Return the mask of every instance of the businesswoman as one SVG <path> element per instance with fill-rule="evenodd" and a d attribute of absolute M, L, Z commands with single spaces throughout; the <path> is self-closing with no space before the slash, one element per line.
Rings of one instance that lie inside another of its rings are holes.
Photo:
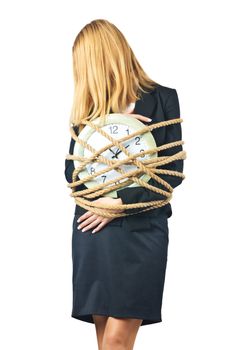
<path fill-rule="evenodd" d="M 72 318 L 95 324 L 98 346 L 100 350 L 133 349 L 137 332 L 140 326 L 162 322 L 161 309 L 169 240 L 168 219 L 173 213 L 169 203 L 161 207 L 138 213 L 138 209 L 125 209 L 124 212 L 133 213 L 133 215 L 110 218 L 98 215 L 76 204 L 73 221 L 72 249 L 73 269 L 73 299 Z M 80 121 L 84 118 L 91 120 L 109 113 L 125 113 L 132 118 L 138 119 L 145 124 L 153 123 L 180 117 L 179 103 L 176 89 L 161 85 L 149 78 L 142 68 L 125 38 L 116 26 L 106 20 L 94 20 L 86 25 L 77 35 L 72 48 L 74 83 L 74 95 L 70 123 L 76 127 L 77 136 L 84 126 Z M 125 187 L 117 191 L 117 198 L 99 197 L 93 201 L 109 205 L 136 203 L 164 199 L 166 197 L 142 187 Z M 181 139 L 181 127 L 179 123 L 151 130 L 158 146 Z M 72 174 L 74 170 L 74 160 L 65 159 L 65 176 L 68 182 L 72 182 Z M 160 176 L 174 188 L 181 184 L 183 178 L 161 174 Z M 183 172 L 183 160 L 175 160 L 163 168 Z M 159 152 L 159 156 L 169 156 L 181 150 L 183 146 L 177 146 Z M 73 154 L 75 141 L 71 136 L 69 154 Z M 163 189 L 162 185 L 151 178 L 148 183 Z M 86 189 L 86 185 L 80 184 L 78 190 Z"/>

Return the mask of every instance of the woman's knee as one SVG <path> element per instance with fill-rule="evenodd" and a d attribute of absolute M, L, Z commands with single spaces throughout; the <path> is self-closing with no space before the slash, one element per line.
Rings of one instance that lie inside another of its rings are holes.
<path fill-rule="evenodd" d="M 103 345 L 102 349 L 105 350 L 127 350 L 129 345 L 128 338 L 118 332 L 105 332 L 103 339 Z"/>
<path fill-rule="evenodd" d="M 124 319 L 109 317 L 107 321 L 106 327 L 104 332 L 103 343 L 103 350 L 125 350 L 132 349 L 132 345 L 134 342 L 138 329 L 142 322 L 142 320 L 134 319 L 130 319 L 122 318 Z"/>

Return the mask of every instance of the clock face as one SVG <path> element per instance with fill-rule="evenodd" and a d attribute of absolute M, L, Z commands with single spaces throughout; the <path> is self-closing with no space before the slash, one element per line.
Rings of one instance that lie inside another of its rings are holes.
<path fill-rule="evenodd" d="M 101 126 L 101 129 L 115 139 L 119 139 L 125 136 L 129 135 L 142 128 L 144 124 L 135 118 L 130 116 L 116 113 L 111 113 L 106 116 L 107 121 L 104 126 Z M 128 152 L 133 154 L 152 149 L 156 147 L 156 143 L 151 132 L 147 132 L 133 137 L 125 141 L 121 142 Z M 88 126 L 86 126 L 80 133 L 78 137 L 82 139 L 95 149 L 97 151 L 111 143 L 108 139 Z M 111 184 L 106 186 L 111 186 L 118 183 L 122 183 L 128 180 L 127 177 L 118 181 L 117 178 L 122 175 L 116 168 L 95 176 L 94 179 L 84 183 L 88 187 L 92 187 L 98 184 L 106 183 L 110 180 L 116 180 Z M 99 161 L 94 161 L 87 164 L 85 169 L 78 173 L 80 180 L 90 174 L 92 175 L 104 169 L 108 169 L 108 165 Z M 114 161 L 126 159 L 127 155 L 116 146 L 112 145 L 100 154 L 110 160 Z M 78 154 L 88 159 L 93 153 L 76 142 L 74 149 L 74 154 Z M 119 166 L 125 172 L 137 169 L 136 165 L 127 163 Z M 150 155 L 149 154 L 138 156 L 137 159 L 142 161 L 157 156 L 157 153 Z M 147 181 L 151 178 L 146 174 L 144 174 L 139 176 L 143 181 Z M 107 196 L 117 197 L 116 191 L 107 192 Z M 137 182 L 125 187 L 133 187 L 138 186 Z M 99 124 L 100 120 L 99 117 L 92 122 Z M 79 161 L 74 160 L 75 167 L 79 166 Z"/>

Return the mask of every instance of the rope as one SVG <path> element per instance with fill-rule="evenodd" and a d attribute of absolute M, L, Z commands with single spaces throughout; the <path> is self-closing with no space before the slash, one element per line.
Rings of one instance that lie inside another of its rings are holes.
<path fill-rule="evenodd" d="M 135 213 L 116 212 L 109 211 L 117 209 L 123 210 L 126 209 L 145 208 L 136 213 L 138 213 L 164 206 L 171 201 L 173 189 L 171 185 L 156 174 L 163 174 L 185 178 L 183 173 L 166 169 L 157 169 L 158 166 L 164 165 L 176 160 L 182 159 L 186 159 L 186 152 L 182 151 L 178 152 L 171 156 L 165 156 L 148 159 L 141 161 L 136 158 L 146 154 L 152 154 L 167 149 L 184 144 L 184 141 L 180 140 L 173 142 L 167 143 L 149 150 L 140 152 L 132 155 L 121 143 L 131 138 L 161 127 L 183 122 L 183 118 L 177 118 L 157 123 L 147 125 L 131 134 L 117 139 L 113 138 L 93 122 L 86 120 L 82 120 L 81 123 L 89 126 L 94 129 L 111 142 L 97 151 L 89 144 L 77 136 L 72 126 L 69 128 L 73 139 L 91 152 L 91 156 L 86 158 L 78 155 L 67 155 L 65 159 L 74 160 L 78 160 L 81 164 L 72 172 L 72 182 L 66 185 L 72 189 L 70 196 L 74 198 L 76 204 L 101 216 L 108 217 L 119 217 L 123 216 L 134 215 Z M 158 193 L 166 197 L 166 199 L 131 204 L 111 205 L 101 203 L 93 202 L 89 199 L 104 195 L 114 190 L 118 190 L 122 187 L 128 186 L 134 182 L 156 193 Z M 97 184 L 93 187 L 82 190 L 75 191 L 74 187 L 78 186 L 113 169 L 117 169 L 117 172 L 123 174 L 118 177 L 101 184 Z M 107 167 L 91 175 L 87 175 L 82 179 L 75 181 L 80 171 L 85 168 L 88 163 L 92 163 L 94 161 L 105 163 Z M 101 153 L 113 146 L 116 146 L 128 157 L 121 160 L 111 160 L 104 157 Z M 165 187 L 168 191 L 163 190 L 144 181 L 137 177 L 142 174 L 147 174 L 153 179 Z M 139 168 L 126 172 L 120 167 L 122 164 L 133 164 Z M 119 183 L 114 183 L 127 177 L 129 179 Z"/>

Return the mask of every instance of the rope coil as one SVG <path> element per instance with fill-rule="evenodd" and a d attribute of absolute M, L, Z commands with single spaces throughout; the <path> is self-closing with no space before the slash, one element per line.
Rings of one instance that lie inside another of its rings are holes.
<path fill-rule="evenodd" d="M 183 140 L 167 143 L 149 150 L 131 154 L 121 143 L 131 138 L 161 127 L 183 122 L 183 118 L 177 118 L 157 123 L 147 125 L 131 134 L 125 136 L 118 139 L 113 138 L 96 124 L 86 119 L 81 121 L 82 124 L 88 125 L 110 141 L 107 145 L 98 150 L 96 150 L 89 144 L 77 136 L 73 127 L 69 127 L 73 139 L 87 149 L 93 154 L 89 157 L 84 157 L 77 155 L 68 154 L 65 159 L 72 160 L 78 160 L 81 164 L 72 172 L 72 182 L 66 185 L 72 189 L 71 197 L 74 197 L 75 203 L 85 209 L 105 217 L 116 217 L 132 215 L 136 213 L 114 212 L 110 211 L 111 208 L 113 210 L 118 209 L 122 210 L 126 209 L 143 208 L 139 213 L 166 205 L 171 199 L 173 190 L 171 185 L 156 174 L 163 174 L 180 177 L 184 179 L 185 175 L 181 172 L 165 169 L 157 169 L 158 166 L 164 165 L 179 159 L 186 159 L 186 152 L 182 151 L 178 152 L 171 156 L 157 157 L 139 161 L 136 157 L 147 154 L 151 154 L 177 146 L 185 144 Z M 166 197 L 166 199 L 130 204 L 112 205 L 94 202 L 87 199 L 105 195 L 106 193 L 114 190 L 118 190 L 122 187 L 128 186 L 134 182 L 156 193 L 158 193 Z M 101 184 L 97 184 L 93 187 L 83 190 L 75 191 L 75 187 L 93 179 L 97 176 L 109 171 L 115 168 L 121 175 L 115 179 L 109 180 Z M 88 163 L 92 163 L 94 161 L 103 163 L 109 166 L 91 175 L 89 174 L 82 179 L 76 180 L 79 173 L 85 168 Z M 120 160 L 111 160 L 104 157 L 101 153 L 113 146 L 116 146 L 128 157 Z M 168 191 L 163 190 L 144 181 L 137 177 L 142 174 L 147 174 L 153 179 L 165 187 Z M 132 164 L 137 166 L 137 169 L 125 172 L 120 166 L 124 164 Z M 114 183 L 127 177 L 128 180 L 116 184 Z"/>

